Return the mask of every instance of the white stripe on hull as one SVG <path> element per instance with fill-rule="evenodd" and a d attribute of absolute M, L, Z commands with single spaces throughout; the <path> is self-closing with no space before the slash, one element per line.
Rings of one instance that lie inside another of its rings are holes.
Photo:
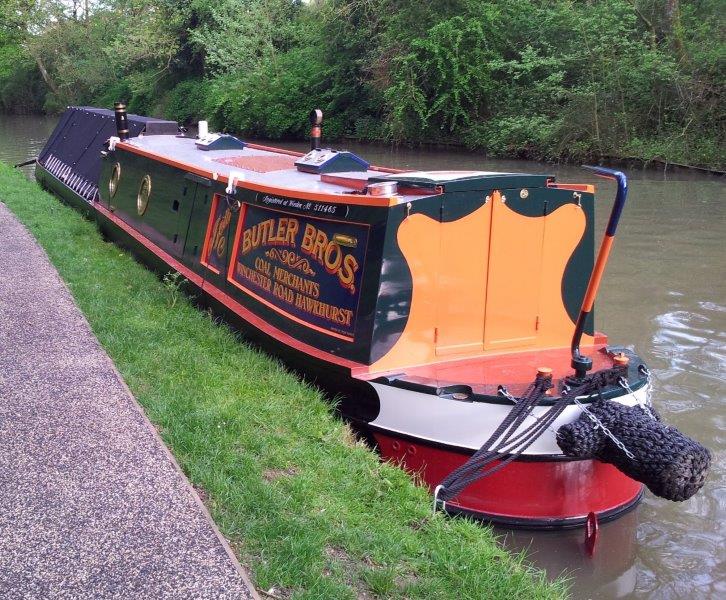
<path fill-rule="evenodd" d="M 380 399 L 380 411 L 378 417 L 370 423 L 379 429 L 427 441 L 473 450 L 477 450 L 490 437 L 512 408 L 510 404 L 492 404 L 484 402 L 464 402 L 440 397 L 436 395 L 397 388 L 393 386 L 371 382 Z M 575 421 L 582 411 L 575 405 L 567 407 L 555 421 L 523 454 L 528 455 L 563 455 L 555 440 L 555 432 L 561 426 Z M 633 406 L 647 400 L 647 385 L 632 394 L 625 394 L 612 400 L 628 406 Z M 533 409 L 533 416 L 539 416 L 550 408 L 544 406 Z M 519 429 L 521 430 L 533 424 L 534 418 L 529 417 Z"/>

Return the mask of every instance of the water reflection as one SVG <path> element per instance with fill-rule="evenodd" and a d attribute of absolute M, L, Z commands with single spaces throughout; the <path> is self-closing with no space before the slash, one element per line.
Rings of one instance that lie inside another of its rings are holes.
<path fill-rule="evenodd" d="M 571 576 L 575 598 L 726 598 L 726 457 L 723 377 L 726 370 L 726 212 L 723 180 L 690 172 L 630 171 L 630 202 L 624 214 L 596 308 L 597 328 L 608 333 L 611 343 L 635 346 L 650 366 L 655 379 L 654 402 L 666 420 L 713 450 L 713 468 L 702 492 L 684 503 L 670 503 L 647 494 L 639 508 L 614 522 L 602 525 L 596 556 L 588 558 L 582 550 L 583 530 L 557 533 L 507 532 L 503 543 L 511 549 L 528 551 L 531 561 L 554 577 L 565 572 Z M 600 232 L 605 225 L 615 186 L 575 167 L 516 161 L 494 161 L 475 153 L 421 151 L 346 144 L 373 163 L 409 169 L 469 169 L 550 173 L 560 180 L 597 184 L 599 192 L 596 213 Z M 56 119 L 0 116 L 0 160 L 19 162 L 37 154 Z M 305 151 L 306 143 L 280 144 Z"/>
<path fill-rule="evenodd" d="M 589 557 L 584 548 L 584 530 L 580 528 L 563 532 L 537 532 L 494 530 L 502 536 L 502 543 L 509 549 L 516 552 L 524 551 L 531 560 L 554 576 L 563 575 L 572 581 L 572 592 L 575 597 L 602 598 L 628 598 L 635 592 L 638 574 L 636 564 L 636 533 L 638 525 L 638 510 L 627 513 L 615 521 L 601 524 L 594 555 Z"/>
<path fill-rule="evenodd" d="M 0 113 L 0 160 L 13 165 L 37 157 L 45 142 L 55 126 L 58 118 L 50 117 L 4 115 Z M 31 165 L 21 168 L 28 176 L 32 177 L 34 166 Z"/>

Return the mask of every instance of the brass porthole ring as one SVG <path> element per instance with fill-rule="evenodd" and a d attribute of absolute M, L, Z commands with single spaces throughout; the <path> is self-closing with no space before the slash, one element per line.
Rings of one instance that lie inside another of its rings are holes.
<path fill-rule="evenodd" d="M 147 208 L 152 187 L 150 175 L 146 174 L 141 182 L 137 196 L 137 212 L 139 216 L 142 216 L 145 212 Z"/>
<path fill-rule="evenodd" d="M 111 176 L 109 180 L 109 195 L 112 199 L 116 194 L 118 187 L 121 174 L 121 166 L 118 162 L 114 164 L 112 169 Z"/>

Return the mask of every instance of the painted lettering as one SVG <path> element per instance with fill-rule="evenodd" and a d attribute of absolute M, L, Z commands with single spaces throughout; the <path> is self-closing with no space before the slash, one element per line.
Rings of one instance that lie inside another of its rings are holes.
<path fill-rule="evenodd" d="M 245 229 L 242 234 L 242 255 L 248 254 L 251 251 L 261 246 L 272 245 L 272 246 L 283 245 L 294 247 L 296 234 L 299 229 L 299 223 L 296 219 L 283 217 L 279 219 L 271 218 Z"/>
<path fill-rule="evenodd" d="M 214 251 L 219 258 L 223 258 L 226 250 L 226 233 L 231 220 L 231 211 L 228 207 L 223 215 L 219 216 L 214 223 L 210 239 L 210 251 Z"/>
<path fill-rule="evenodd" d="M 307 223 L 305 228 L 301 245 L 301 251 L 309 255 L 319 262 L 329 274 L 337 274 L 340 284 L 354 294 L 355 289 L 355 274 L 359 268 L 358 262 L 352 254 L 344 255 L 342 250 L 336 242 L 330 240 L 325 232 L 317 229 L 314 225 Z"/>
<path fill-rule="evenodd" d="M 338 277 L 341 284 L 344 288 L 349 289 L 351 293 L 355 293 L 355 274 L 359 268 L 358 262 L 354 256 L 349 254 L 345 256 L 342 262 L 342 267 L 338 272 Z"/>
<path fill-rule="evenodd" d="M 270 263 L 259 257 L 255 259 L 255 269 L 263 273 L 269 277 L 270 275 L 271 267 Z"/>

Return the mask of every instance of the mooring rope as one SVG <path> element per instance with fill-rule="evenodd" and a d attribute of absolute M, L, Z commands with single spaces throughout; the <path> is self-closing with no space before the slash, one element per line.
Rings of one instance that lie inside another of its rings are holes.
<path fill-rule="evenodd" d="M 435 508 L 456 497 L 471 484 L 500 470 L 516 459 L 546 431 L 572 401 L 579 396 L 591 395 L 594 391 L 601 395 L 602 388 L 617 382 L 624 374 L 624 367 L 616 367 L 594 373 L 586 378 L 573 382 L 572 387 L 566 387 L 560 396 L 547 411 L 536 417 L 532 414 L 534 409 L 546 395 L 547 391 L 553 387 L 551 377 L 539 375 L 518 400 L 511 397 L 515 402 L 514 406 L 492 434 L 468 461 L 450 473 L 434 491 Z M 528 417 L 533 417 L 536 422 L 518 433 L 517 431 Z"/>

